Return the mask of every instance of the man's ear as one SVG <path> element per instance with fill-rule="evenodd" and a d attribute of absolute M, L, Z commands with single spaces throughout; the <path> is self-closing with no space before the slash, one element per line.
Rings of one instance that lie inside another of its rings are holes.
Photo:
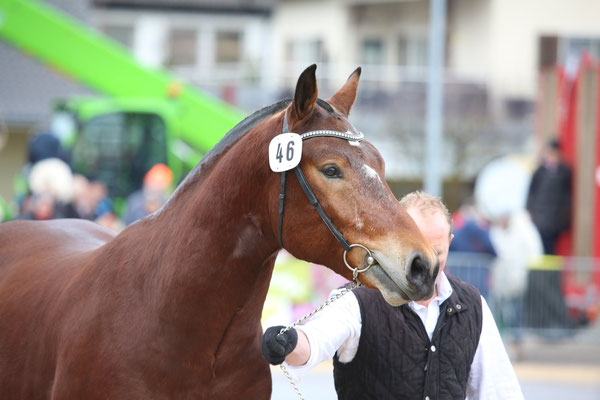
<path fill-rule="evenodd" d="M 358 67 L 349 77 L 346 82 L 328 101 L 334 105 L 344 116 L 348 117 L 350 111 L 356 98 L 358 84 L 361 72 L 361 67 Z"/>
<path fill-rule="evenodd" d="M 292 126 L 294 122 L 300 121 L 306 119 L 312 114 L 318 93 L 315 71 L 316 71 L 316 64 L 313 64 L 304 70 L 300 76 L 297 83 L 294 96 L 291 107 L 291 112 L 289 125 Z"/>

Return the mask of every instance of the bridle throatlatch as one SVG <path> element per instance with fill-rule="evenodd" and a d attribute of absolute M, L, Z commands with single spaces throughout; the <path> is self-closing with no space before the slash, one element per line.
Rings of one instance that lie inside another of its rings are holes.
<path fill-rule="evenodd" d="M 329 230 L 344 249 L 343 259 L 345 264 L 353 273 L 353 279 L 357 285 L 361 285 L 357 274 L 365 272 L 369 269 L 376 263 L 371 251 L 365 246 L 361 244 L 349 244 L 327 215 L 318 200 L 311 188 L 303 172 L 299 163 L 293 170 L 304 193 L 323 221 Z M 364 134 L 360 133 L 343 132 L 332 130 L 316 130 L 303 133 L 299 135 L 302 141 L 316 137 L 330 137 L 359 142 L 364 138 Z M 284 248 L 282 234 L 283 217 L 286 192 L 287 171 L 281 171 L 281 184 L 279 200 L 278 240 L 281 247 Z M 347 260 L 347 254 L 353 247 L 359 247 L 367 251 L 366 266 L 362 268 L 352 267 Z M 282 133 L 290 132 L 287 122 L 286 114 L 284 114 Z"/>

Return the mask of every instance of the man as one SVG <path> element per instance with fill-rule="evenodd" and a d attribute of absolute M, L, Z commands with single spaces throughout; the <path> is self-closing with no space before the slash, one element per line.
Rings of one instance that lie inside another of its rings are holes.
<path fill-rule="evenodd" d="M 548 142 L 543 151 L 540 164 L 531 178 L 526 206 L 532 220 L 540 235 L 543 246 L 544 254 L 550 255 L 557 254 L 556 244 L 561 234 L 569 228 L 571 220 L 572 178 L 572 171 L 563 160 L 561 146 L 555 138 Z M 545 313 L 543 319 L 529 309 L 530 319 L 530 324 L 543 327 L 571 327 L 573 322 L 569 316 L 561 286 L 561 271 L 549 271 L 530 271 L 530 276 L 527 297 L 536 299 L 539 304 L 544 304 Z M 543 280 L 537 279 L 542 272 L 544 276 Z"/>
<path fill-rule="evenodd" d="M 339 399 L 465 399 L 523 399 L 522 393 L 490 311 L 485 301 L 475 288 L 443 272 L 451 239 L 451 218 L 445 205 L 437 198 L 419 191 L 407 195 L 400 202 L 438 253 L 440 268 L 433 298 L 394 307 L 386 303 L 378 291 L 364 287 L 355 290 L 326 307 L 303 325 L 278 336 L 281 327 L 269 327 L 263 337 L 263 353 L 266 359 L 274 365 L 285 361 L 290 372 L 297 378 L 325 359 L 334 358 L 334 380 Z"/>
<path fill-rule="evenodd" d="M 545 148 L 540 165 L 533 174 L 530 184 L 527 201 L 527 209 L 541 236 L 545 254 L 555 254 L 555 247 L 556 241 L 560 234 L 569 228 L 571 212 L 571 184 L 572 176 L 570 168 L 563 162 L 559 141 L 551 140 Z"/>

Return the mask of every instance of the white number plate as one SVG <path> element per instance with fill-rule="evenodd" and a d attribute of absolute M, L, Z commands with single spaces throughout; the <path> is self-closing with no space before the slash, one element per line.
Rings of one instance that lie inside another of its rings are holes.
<path fill-rule="evenodd" d="M 293 133 L 283 133 L 273 138 L 269 145 L 269 164 L 272 171 L 277 172 L 281 172 L 290 170 L 296 167 L 300 163 L 302 152 L 302 140 L 299 134 Z"/>

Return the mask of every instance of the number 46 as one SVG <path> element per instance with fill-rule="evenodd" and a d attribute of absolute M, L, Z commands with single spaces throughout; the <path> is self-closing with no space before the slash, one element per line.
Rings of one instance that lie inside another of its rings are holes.
<path fill-rule="evenodd" d="M 295 142 L 291 141 L 287 143 L 286 158 L 287 161 L 291 161 L 293 159 L 294 153 L 294 143 Z M 279 143 L 277 148 L 276 157 L 281 164 L 283 157 L 282 147 L 280 143 Z"/>

